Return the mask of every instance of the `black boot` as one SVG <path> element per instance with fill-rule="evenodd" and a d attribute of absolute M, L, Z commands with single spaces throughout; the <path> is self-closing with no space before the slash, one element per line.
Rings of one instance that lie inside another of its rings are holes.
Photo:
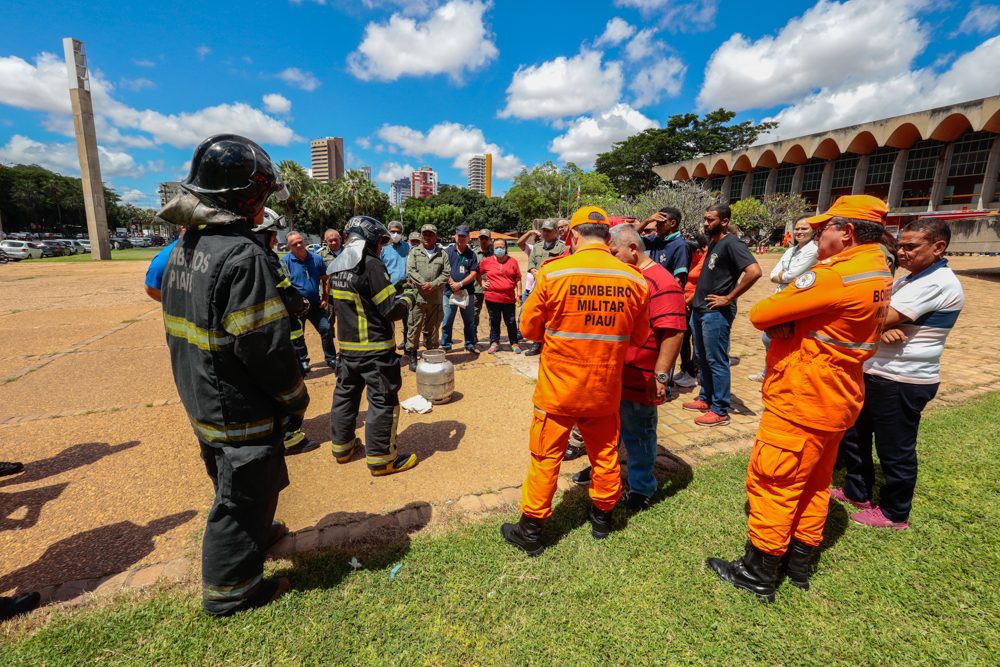
<path fill-rule="evenodd" d="M 415 372 L 417 365 L 417 353 L 416 349 L 411 351 L 407 352 L 408 360 L 408 367 L 411 372 Z"/>
<path fill-rule="evenodd" d="M 524 351 L 524 356 L 536 356 L 541 354 L 542 346 L 542 342 L 535 342 L 525 353 Z"/>
<path fill-rule="evenodd" d="M 534 518 L 523 514 L 517 524 L 504 523 L 501 527 L 501 533 L 506 542 L 524 551 L 530 556 L 538 556 L 545 550 L 539 541 L 543 520 Z"/>
<path fill-rule="evenodd" d="M 596 539 L 604 539 L 608 537 L 612 529 L 612 516 L 613 508 L 610 510 L 600 510 L 592 503 L 590 507 L 589 518 L 592 524 L 592 536 Z"/>
<path fill-rule="evenodd" d="M 572 480 L 576 485 L 588 487 L 590 485 L 592 477 L 592 467 L 588 466 L 588 467 L 576 473 L 572 476 Z"/>
<path fill-rule="evenodd" d="M 767 554 L 757 548 L 753 544 L 748 544 L 745 556 L 731 562 L 715 558 L 710 558 L 705 562 L 722 580 L 732 584 L 736 587 L 753 593 L 765 602 L 774 602 L 775 585 L 778 567 L 781 561 L 781 557 Z"/>
<path fill-rule="evenodd" d="M 803 590 L 809 590 L 810 586 L 809 581 L 809 572 L 808 568 L 814 547 L 806 545 L 793 538 L 785 555 L 785 569 L 788 580 L 795 586 Z"/>
<path fill-rule="evenodd" d="M 0 621 L 6 620 L 18 615 L 32 611 L 39 606 L 40 600 L 40 595 L 37 591 L 19 595 L 11 597 L 0 597 Z"/>

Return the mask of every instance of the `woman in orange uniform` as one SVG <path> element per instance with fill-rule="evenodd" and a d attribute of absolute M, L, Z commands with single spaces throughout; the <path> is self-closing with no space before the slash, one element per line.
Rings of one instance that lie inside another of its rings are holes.
<path fill-rule="evenodd" d="M 891 295 L 892 278 L 878 244 L 888 210 L 884 202 L 870 195 L 842 196 L 826 213 L 807 219 L 816 230 L 820 261 L 787 288 L 759 302 L 749 313 L 750 321 L 773 339 L 766 359 L 769 372 L 763 386 L 764 409 L 746 478 L 750 512 L 748 521 L 750 544 L 744 556 L 730 563 L 713 557 L 706 563 L 723 580 L 773 602 L 777 571 L 787 551 L 786 572 L 793 585 L 809 589 L 807 566 L 813 550 L 822 540 L 833 468 L 842 434 L 853 424 L 864 402 L 863 363 L 877 350 Z"/>

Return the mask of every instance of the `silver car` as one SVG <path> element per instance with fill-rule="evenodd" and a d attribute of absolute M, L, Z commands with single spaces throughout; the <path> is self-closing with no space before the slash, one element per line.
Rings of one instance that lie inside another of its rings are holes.
<path fill-rule="evenodd" d="M 33 243 L 25 241 L 3 240 L 0 244 L 6 254 L 12 259 L 22 260 L 23 259 L 39 259 L 42 255 L 42 250 Z"/>

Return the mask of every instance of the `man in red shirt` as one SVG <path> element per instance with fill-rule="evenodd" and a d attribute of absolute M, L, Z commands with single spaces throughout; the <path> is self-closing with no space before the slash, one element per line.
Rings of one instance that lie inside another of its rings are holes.
<path fill-rule="evenodd" d="M 647 510 L 658 486 L 653 473 L 656 455 L 657 407 L 669 397 L 668 376 L 680 349 L 686 327 L 684 292 L 671 273 L 647 256 L 642 238 L 631 225 L 615 225 L 611 230 L 609 249 L 617 259 L 640 270 L 648 285 L 650 327 L 646 341 L 641 346 L 629 345 L 622 373 L 622 392 L 620 406 L 621 442 L 626 447 L 629 485 L 626 508 L 630 513 Z M 579 484 L 590 483 L 590 468 L 574 475 L 574 481 Z"/>
<path fill-rule="evenodd" d="M 490 321 L 490 344 L 489 353 L 495 353 L 500 343 L 500 328 L 501 320 L 505 323 L 513 352 L 520 354 L 521 350 L 517 343 L 517 326 L 515 314 L 515 303 L 518 299 L 520 288 L 521 275 L 518 263 L 509 257 L 505 239 L 495 239 L 493 243 L 492 254 L 481 261 L 479 270 L 485 289 L 485 299 Z"/>

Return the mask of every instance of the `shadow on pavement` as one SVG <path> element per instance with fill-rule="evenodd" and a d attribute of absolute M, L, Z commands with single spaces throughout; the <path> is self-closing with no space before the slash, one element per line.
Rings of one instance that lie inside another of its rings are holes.
<path fill-rule="evenodd" d="M 30 528 L 36 524 L 44 505 L 58 497 L 70 483 L 63 483 L 25 491 L 10 493 L 0 493 L 0 532 L 10 530 L 18 530 Z M 10 518 L 22 507 L 27 509 L 25 517 L 20 519 Z"/>
<path fill-rule="evenodd" d="M 23 473 L 0 481 L 0 488 L 12 485 L 29 483 L 67 472 L 71 470 L 92 464 L 107 456 L 126 450 L 139 445 L 140 441 L 131 441 L 112 446 L 105 443 L 99 443 L 93 442 L 74 445 L 49 458 L 25 464 Z"/>
<path fill-rule="evenodd" d="M 154 538 L 188 522 L 199 513 L 194 510 L 186 510 L 157 519 L 144 526 L 125 521 L 105 526 L 77 534 L 50 545 L 38 560 L 31 564 L 0 577 L 0 593 L 12 589 L 20 594 L 39 587 L 95 577 L 124 571 L 154 551 L 155 545 Z"/>

